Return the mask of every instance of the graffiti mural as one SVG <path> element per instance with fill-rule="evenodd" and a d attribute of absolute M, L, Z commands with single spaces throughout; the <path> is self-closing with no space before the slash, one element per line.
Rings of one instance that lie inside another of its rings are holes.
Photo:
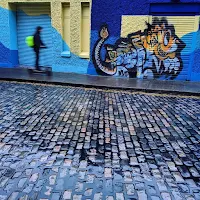
<path fill-rule="evenodd" d="M 93 50 L 93 62 L 95 67 L 98 74 L 105 75 L 126 77 L 135 78 L 133 77 L 142 78 L 159 78 L 163 77 L 166 79 L 172 79 L 176 78 L 183 68 L 183 64 L 181 58 L 181 52 L 186 46 L 184 42 L 176 35 L 174 26 L 168 23 L 167 19 L 164 17 L 160 18 L 154 17 L 151 24 L 146 22 L 146 29 L 143 31 L 139 31 L 129 34 L 128 34 L 126 38 L 120 38 L 116 41 L 114 45 L 105 43 L 109 36 L 109 27 L 105 24 L 103 24 L 100 30 L 99 34 L 99 38 L 96 43 Z M 102 56 L 103 49 L 107 52 Z"/>

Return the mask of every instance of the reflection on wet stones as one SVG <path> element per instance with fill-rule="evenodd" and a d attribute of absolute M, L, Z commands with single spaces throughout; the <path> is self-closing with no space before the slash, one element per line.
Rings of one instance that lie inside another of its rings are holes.
<path fill-rule="evenodd" d="M 9 169 L 11 168 L 7 169 L 6 170 L 3 175 L 6 177 L 12 177 L 14 175 L 15 171 L 14 169 Z"/>
<path fill-rule="evenodd" d="M 29 193 L 33 190 L 34 184 L 30 184 L 26 186 L 23 191 L 25 193 Z"/>
<path fill-rule="evenodd" d="M 58 179 L 56 182 L 56 190 L 60 190 L 63 191 L 64 189 L 64 180 L 62 179 Z"/>
<path fill-rule="evenodd" d="M 96 179 L 95 186 L 96 184 L 96 189 L 100 191 L 104 190 L 103 189 L 103 180 L 101 179 Z"/>
<path fill-rule="evenodd" d="M 84 193 L 85 196 L 91 196 L 93 191 L 93 189 L 91 188 L 86 188 L 85 192 Z"/>
<path fill-rule="evenodd" d="M 174 199 L 191 199 L 199 200 L 200 189 L 200 168 L 199 161 L 200 155 L 199 138 L 199 127 L 200 119 L 197 112 L 200 108 L 199 99 L 164 96 L 157 96 L 145 94 L 128 93 L 120 91 L 116 92 L 79 88 L 59 87 L 1 82 L 0 85 L 8 89 L 1 90 L 2 98 L 0 96 L 0 153 L 0 164 L 5 167 L 0 169 L 0 192 L 4 190 L 7 196 L 17 194 L 14 188 L 18 187 L 17 192 L 30 193 L 31 199 L 49 199 L 56 200 L 60 198 L 67 199 L 129 199 L 140 199 L 144 200 L 150 198 L 154 200 L 163 199 L 167 200 Z M 3 200 L 5 193 L 0 194 Z M 24 194 L 25 199 L 29 198 Z"/>
<path fill-rule="evenodd" d="M 123 192 L 123 183 L 121 182 L 114 182 L 114 191 L 117 192 Z"/>

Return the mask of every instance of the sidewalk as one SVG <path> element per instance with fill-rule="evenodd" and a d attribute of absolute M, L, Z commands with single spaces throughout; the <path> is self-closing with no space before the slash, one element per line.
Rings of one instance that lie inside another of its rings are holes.
<path fill-rule="evenodd" d="M 81 74 L 69 73 L 62 73 L 54 72 L 51 77 L 41 74 L 36 74 L 29 76 L 27 69 L 17 68 L 0 68 L 0 80 L 19 81 L 24 81 L 40 83 L 47 83 L 63 85 L 70 85 L 77 86 L 92 87 L 112 89 L 119 89 L 135 91 L 151 92 L 162 93 L 175 93 L 191 95 L 195 95 L 200 96 L 200 82 L 173 81 L 148 80 L 133 79 L 119 78 L 99 76 L 94 76 Z"/>

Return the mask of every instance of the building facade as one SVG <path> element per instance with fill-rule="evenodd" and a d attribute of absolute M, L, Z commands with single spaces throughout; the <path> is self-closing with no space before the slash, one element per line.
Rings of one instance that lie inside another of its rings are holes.
<path fill-rule="evenodd" d="M 195 81 L 200 80 L 200 61 L 199 52 L 200 46 L 199 23 L 200 1 L 191 1 L 183 0 L 175 3 L 169 0 L 128 0 L 124 1 L 116 0 L 111 1 L 103 0 L 99 1 L 95 0 L 92 4 L 91 48 L 91 60 L 87 73 L 94 74 L 127 77 L 148 78 L 152 78 L 168 80 L 190 80 Z"/>
<path fill-rule="evenodd" d="M 73 72 L 86 74 L 89 62 L 90 28 L 90 0 L 46 0 L 4 0 L 0 2 L 0 26 L 1 30 L 0 43 L 1 56 L 0 54 L 0 66 L 5 67 L 11 67 L 22 66 L 26 67 L 30 66 L 34 66 L 34 54 L 33 49 L 27 46 L 25 40 L 27 36 L 33 35 L 37 26 L 43 27 L 43 31 L 41 34 L 42 39 L 47 48 L 41 50 L 40 63 L 43 66 L 51 66 L 53 71 L 60 72 Z"/>
<path fill-rule="evenodd" d="M 27 66 L 34 66 L 34 55 L 32 49 L 26 46 L 25 38 L 34 33 L 35 27 L 39 25 L 45 28 L 41 36 L 48 49 L 43 49 L 41 55 L 41 64 L 47 66 L 52 66 L 53 71 L 66 72 L 129 78 L 142 78 L 168 80 L 177 80 L 200 81 L 200 34 L 199 30 L 200 0 L 145 0 L 141 1 L 137 0 L 92 0 L 58 0 L 4 0 L 0 2 L 0 22 L 1 31 L 0 42 L 0 66 L 4 67 Z"/>

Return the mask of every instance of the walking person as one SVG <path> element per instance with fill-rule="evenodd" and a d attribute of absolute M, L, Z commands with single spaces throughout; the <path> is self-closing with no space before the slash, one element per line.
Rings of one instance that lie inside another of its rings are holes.
<path fill-rule="evenodd" d="M 34 35 L 34 51 L 36 56 L 35 65 L 36 70 L 40 70 L 39 65 L 40 49 L 41 48 L 46 48 L 46 47 L 42 41 L 41 38 L 40 33 L 41 33 L 43 28 L 39 26 L 36 28 L 36 31 Z"/>

